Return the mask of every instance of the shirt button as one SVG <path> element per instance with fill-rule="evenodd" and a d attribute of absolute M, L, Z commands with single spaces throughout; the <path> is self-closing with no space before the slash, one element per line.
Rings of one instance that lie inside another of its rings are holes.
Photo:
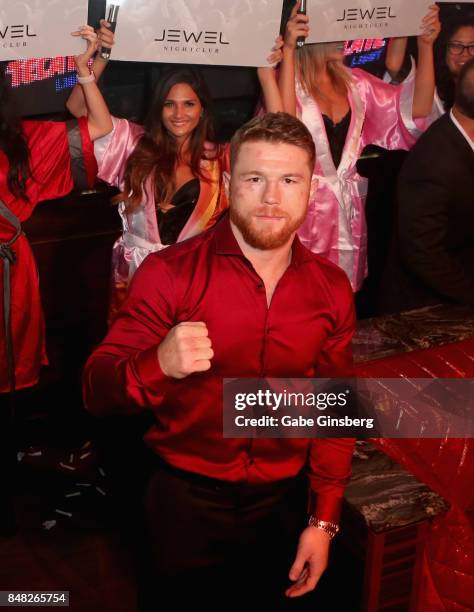
<path fill-rule="evenodd" d="M 264 286 L 263 282 L 261 282 L 257 284 L 257 288 L 261 290 L 262 288 L 263 290 Z"/>

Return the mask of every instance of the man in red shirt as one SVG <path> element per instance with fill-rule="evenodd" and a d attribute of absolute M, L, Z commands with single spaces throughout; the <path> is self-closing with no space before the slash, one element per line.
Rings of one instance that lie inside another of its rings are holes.
<path fill-rule="evenodd" d="M 144 439 L 158 457 L 145 497 L 146 519 L 153 555 L 153 567 L 161 586 L 155 595 L 158 603 L 169 596 L 176 609 L 186 602 L 219 603 L 223 593 L 242 605 L 262 603 L 271 610 L 283 609 L 293 598 L 313 590 L 327 564 L 329 543 L 337 528 L 343 490 L 350 473 L 353 439 L 229 439 L 222 436 L 222 382 L 224 377 L 326 377 L 349 374 L 351 363 L 351 339 L 354 327 L 352 292 L 347 278 L 339 268 L 303 247 L 295 234 L 307 212 L 315 158 L 314 142 L 304 124 L 281 112 L 254 119 L 238 130 L 231 144 L 230 211 L 209 231 L 148 257 L 134 277 L 127 300 L 107 336 L 87 362 L 84 377 L 86 407 L 95 415 L 135 413 L 148 408 L 154 412 L 155 422 Z M 311 526 L 305 517 L 309 481 Z M 283 593 L 287 573 L 294 583 Z"/>

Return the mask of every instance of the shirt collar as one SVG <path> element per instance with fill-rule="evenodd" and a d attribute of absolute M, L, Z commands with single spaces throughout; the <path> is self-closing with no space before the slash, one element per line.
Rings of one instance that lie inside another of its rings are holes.
<path fill-rule="evenodd" d="M 236 255 L 245 257 L 232 231 L 228 212 L 221 217 L 215 227 L 215 253 L 221 255 Z M 295 265 L 297 266 L 312 260 L 312 253 L 302 245 L 297 235 L 295 235 L 292 247 L 292 257 L 291 266 Z"/>
<path fill-rule="evenodd" d="M 230 222 L 228 210 L 219 220 L 215 227 L 215 253 L 222 255 L 236 255 L 243 256 L 243 254 L 232 231 L 230 224 Z"/>
<path fill-rule="evenodd" d="M 450 111 L 450 117 L 452 121 L 464 137 L 474 152 L 474 142 L 472 141 L 467 133 L 459 122 L 456 118 L 453 112 L 453 108 Z"/>

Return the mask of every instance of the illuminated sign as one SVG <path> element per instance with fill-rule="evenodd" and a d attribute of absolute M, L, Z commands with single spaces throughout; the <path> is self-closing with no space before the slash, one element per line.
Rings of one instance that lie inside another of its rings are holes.
<path fill-rule="evenodd" d="M 363 38 L 345 42 L 344 54 L 348 60 L 348 64 L 352 67 L 359 66 L 367 63 L 379 61 L 382 55 L 386 45 L 386 40 L 383 38 L 378 38 L 370 39 Z"/>
<path fill-rule="evenodd" d="M 55 89 L 58 92 L 71 88 L 77 83 L 77 77 L 76 68 L 73 56 L 58 56 L 54 57 L 37 58 L 25 60 L 14 60 L 7 63 L 5 72 L 11 79 L 11 87 L 16 88 L 23 86 L 27 86 L 33 83 L 45 81 L 49 79 L 55 78 Z M 92 66 L 92 60 L 90 60 L 88 65 Z"/>

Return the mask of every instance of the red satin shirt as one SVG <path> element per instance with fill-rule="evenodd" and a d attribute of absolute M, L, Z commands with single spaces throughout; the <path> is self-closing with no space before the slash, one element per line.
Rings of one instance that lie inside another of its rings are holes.
<path fill-rule="evenodd" d="M 291 264 L 279 281 L 268 308 L 264 284 L 240 249 L 225 215 L 215 227 L 198 236 L 148 256 L 134 277 L 127 300 L 105 339 L 88 360 L 84 375 L 85 404 L 93 414 L 133 413 L 146 408 L 152 409 L 157 421 L 145 435 L 147 444 L 167 462 L 179 468 L 228 481 L 267 482 L 292 477 L 309 462 L 308 475 L 316 507 L 311 509 L 320 519 L 337 521 L 344 487 L 349 476 L 353 444 L 353 439 L 225 439 L 222 432 L 222 379 L 236 377 L 325 377 L 347 373 L 351 365 L 351 339 L 354 327 L 352 290 L 344 273 L 333 264 L 312 253 L 294 239 Z M 215 356 L 210 370 L 178 380 L 165 376 L 158 365 L 157 347 L 170 328 L 183 321 L 206 321 Z"/>

